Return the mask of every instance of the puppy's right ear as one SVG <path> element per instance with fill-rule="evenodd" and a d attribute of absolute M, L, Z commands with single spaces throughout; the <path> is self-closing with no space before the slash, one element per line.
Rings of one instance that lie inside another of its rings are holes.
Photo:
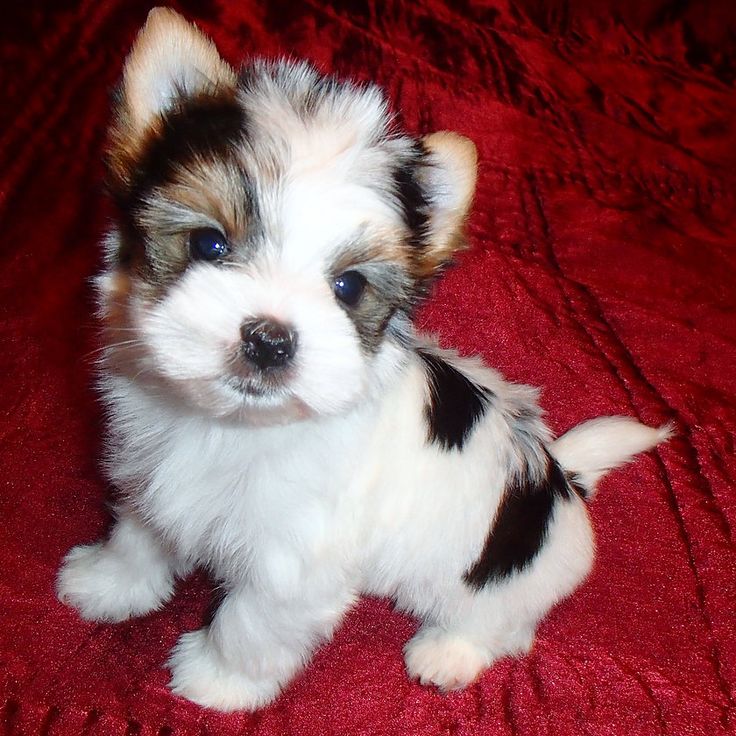
<path fill-rule="evenodd" d="M 456 252 L 468 247 L 463 231 L 465 221 L 472 203 L 477 177 L 477 153 L 475 145 L 469 139 L 448 130 L 425 136 L 422 141 L 426 153 L 425 166 L 418 170 L 418 180 L 429 202 L 429 215 L 425 234 L 426 242 L 417 259 L 422 277 L 432 277 L 451 261 Z"/>
<path fill-rule="evenodd" d="M 113 129 L 114 138 L 132 148 L 161 116 L 183 99 L 235 90 L 237 82 L 235 72 L 220 56 L 213 42 L 193 25 L 171 9 L 160 7 L 151 10 L 144 26 L 140 31 L 126 60 Z"/>

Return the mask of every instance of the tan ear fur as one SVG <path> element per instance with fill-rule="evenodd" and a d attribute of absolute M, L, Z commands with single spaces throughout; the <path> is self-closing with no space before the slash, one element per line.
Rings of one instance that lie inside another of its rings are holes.
<path fill-rule="evenodd" d="M 237 80 L 234 71 L 220 56 L 213 42 L 193 25 L 170 8 L 158 7 L 151 10 L 145 24 L 139 33 L 124 66 L 122 86 L 122 103 L 119 112 L 122 132 L 133 137 L 141 135 L 158 115 L 170 108 L 181 95 L 188 96 L 234 88 Z"/>
<path fill-rule="evenodd" d="M 450 260 L 455 252 L 466 247 L 463 229 L 474 195 L 477 176 L 477 155 L 476 148 L 472 141 L 458 134 L 446 130 L 426 136 L 422 141 L 429 154 L 430 163 L 423 175 L 421 183 L 428 195 L 431 205 L 429 224 L 428 246 L 423 254 L 425 270 L 431 274 Z"/>
<path fill-rule="evenodd" d="M 193 25 L 171 9 L 160 7 L 151 10 L 145 24 L 138 34 L 125 63 L 119 97 L 109 135 L 107 158 L 108 170 L 108 184 L 113 192 L 125 191 L 129 178 L 146 144 L 161 128 L 163 114 L 175 107 L 184 98 L 194 99 L 203 95 L 234 95 L 237 88 L 237 78 L 235 72 L 220 56 L 213 42 Z"/>

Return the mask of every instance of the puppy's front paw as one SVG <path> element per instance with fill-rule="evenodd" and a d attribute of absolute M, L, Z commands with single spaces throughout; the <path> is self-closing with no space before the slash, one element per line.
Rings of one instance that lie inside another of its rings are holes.
<path fill-rule="evenodd" d="M 234 669 L 221 658 L 208 639 L 206 629 L 201 629 L 181 636 L 170 657 L 168 663 L 172 676 L 169 686 L 173 692 L 203 706 L 223 711 L 248 710 L 255 710 L 269 704 L 280 692 L 280 685 L 276 679 L 253 679 Z"/>
<path fill-rule="evenodd" d="M 116 622 L 147 613 L 159 607 L 172 593 L 172 583 L 170 579 L 151 568 L 144 572 L 131 565 L 123 555 L 111 550 L 102 543 L 74 547 L 65 557 L 57 577 L 56 586 L 57 595 L 60 601 L 77 609 L 82 617 L 89 620 Z"/>
<path fill-rule="evenodd" d="M 417 679 L 424 685 L 433 684 L 445 691 L 464 688 L 473 682 L 491 662 L 489 654 L 480 647 L 459 634 L 445 631 L 437 627 L 430 627 L 421 630 L 405 647 L 405 663 L 410 677 Z"/>

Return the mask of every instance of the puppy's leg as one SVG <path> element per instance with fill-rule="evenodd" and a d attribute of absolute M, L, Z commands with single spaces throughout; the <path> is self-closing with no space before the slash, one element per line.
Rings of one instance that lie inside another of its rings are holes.
<path fill-rule="evenodd" d="M 455 590 L 445 590 L 432 602 L 432 615 L 405 648 L 405 659 L 409 675 L 426 684 L 433 684 L 444 690 L 460 689 L 473 682 L 485 669 L 504 656 L 522 654 L 530 650 L 538 624 L 553 606 L 572 592 L 587 576 L 593 561 L 594 549 L 591 529 L 583 502 L 575 498 L 559 501 L 544 544 L 534 559 L 523 569 L 496 580 L 490 580 L 478 589 L 472 589 L 460 582 Z"/>
<path fill-rule="evenodd" d="M 257 709 L 271 702 L 309 659 L 315 647 L 332 633 L 345 611 L 355 601 L 355 596 L 344 587 L 324 582 L 313 587 L 301 584 L 297 595 L 285 597 L 246 588 L 231 591 L 222 603 L 209 627 L 183 635 L 172 652 L 168 665 L 173 675 L 169 686 L 176 693 L 202 705 L 224 711 Z"/>
<path fill-rule="evenodd" d="M 477 594 L 473 605 L 468 607 L 466 615 L 461 618 L 446 617 L 425 621 L 419 631 L 405 646 L 405 662 L 410 677 L 417 679 L 424 685 L 433 684 L 445 691 L 463 688 L 477 679 L 481 673 L 499 659 L 505 656 L 522 654 L 530 650 L 539 618 L 517 609 L 509 611 L 505 597 L 497 591 L 488 590 Z M 515 613 L 517 620 L 511 620 Z"/>
<path fill-rule="evenodd" d="M 75 546 L 64 558 L 56 582 L 57 597 L 63 602 L 76 608 L 84 619 L 116 622 L 147 613 L 162 606 L 173 594 L 175 574 L 186 572 L 163 547 L 151 531 L 130 514 L 122 510 L 107 540 L 96 544 Z"/>

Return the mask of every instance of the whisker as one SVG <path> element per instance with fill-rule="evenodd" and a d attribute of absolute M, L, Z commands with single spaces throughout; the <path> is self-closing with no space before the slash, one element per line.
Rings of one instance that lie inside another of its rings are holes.
<path fill-rule="evenodd" d="M 84 358 L 89 358 L 97 355 L 107 350 L 121 347 L 137 345 L 142 346 L 146 345 L 140 340 L 131 340 L 121 341 L 96 348 L 85 354 Z"/>

